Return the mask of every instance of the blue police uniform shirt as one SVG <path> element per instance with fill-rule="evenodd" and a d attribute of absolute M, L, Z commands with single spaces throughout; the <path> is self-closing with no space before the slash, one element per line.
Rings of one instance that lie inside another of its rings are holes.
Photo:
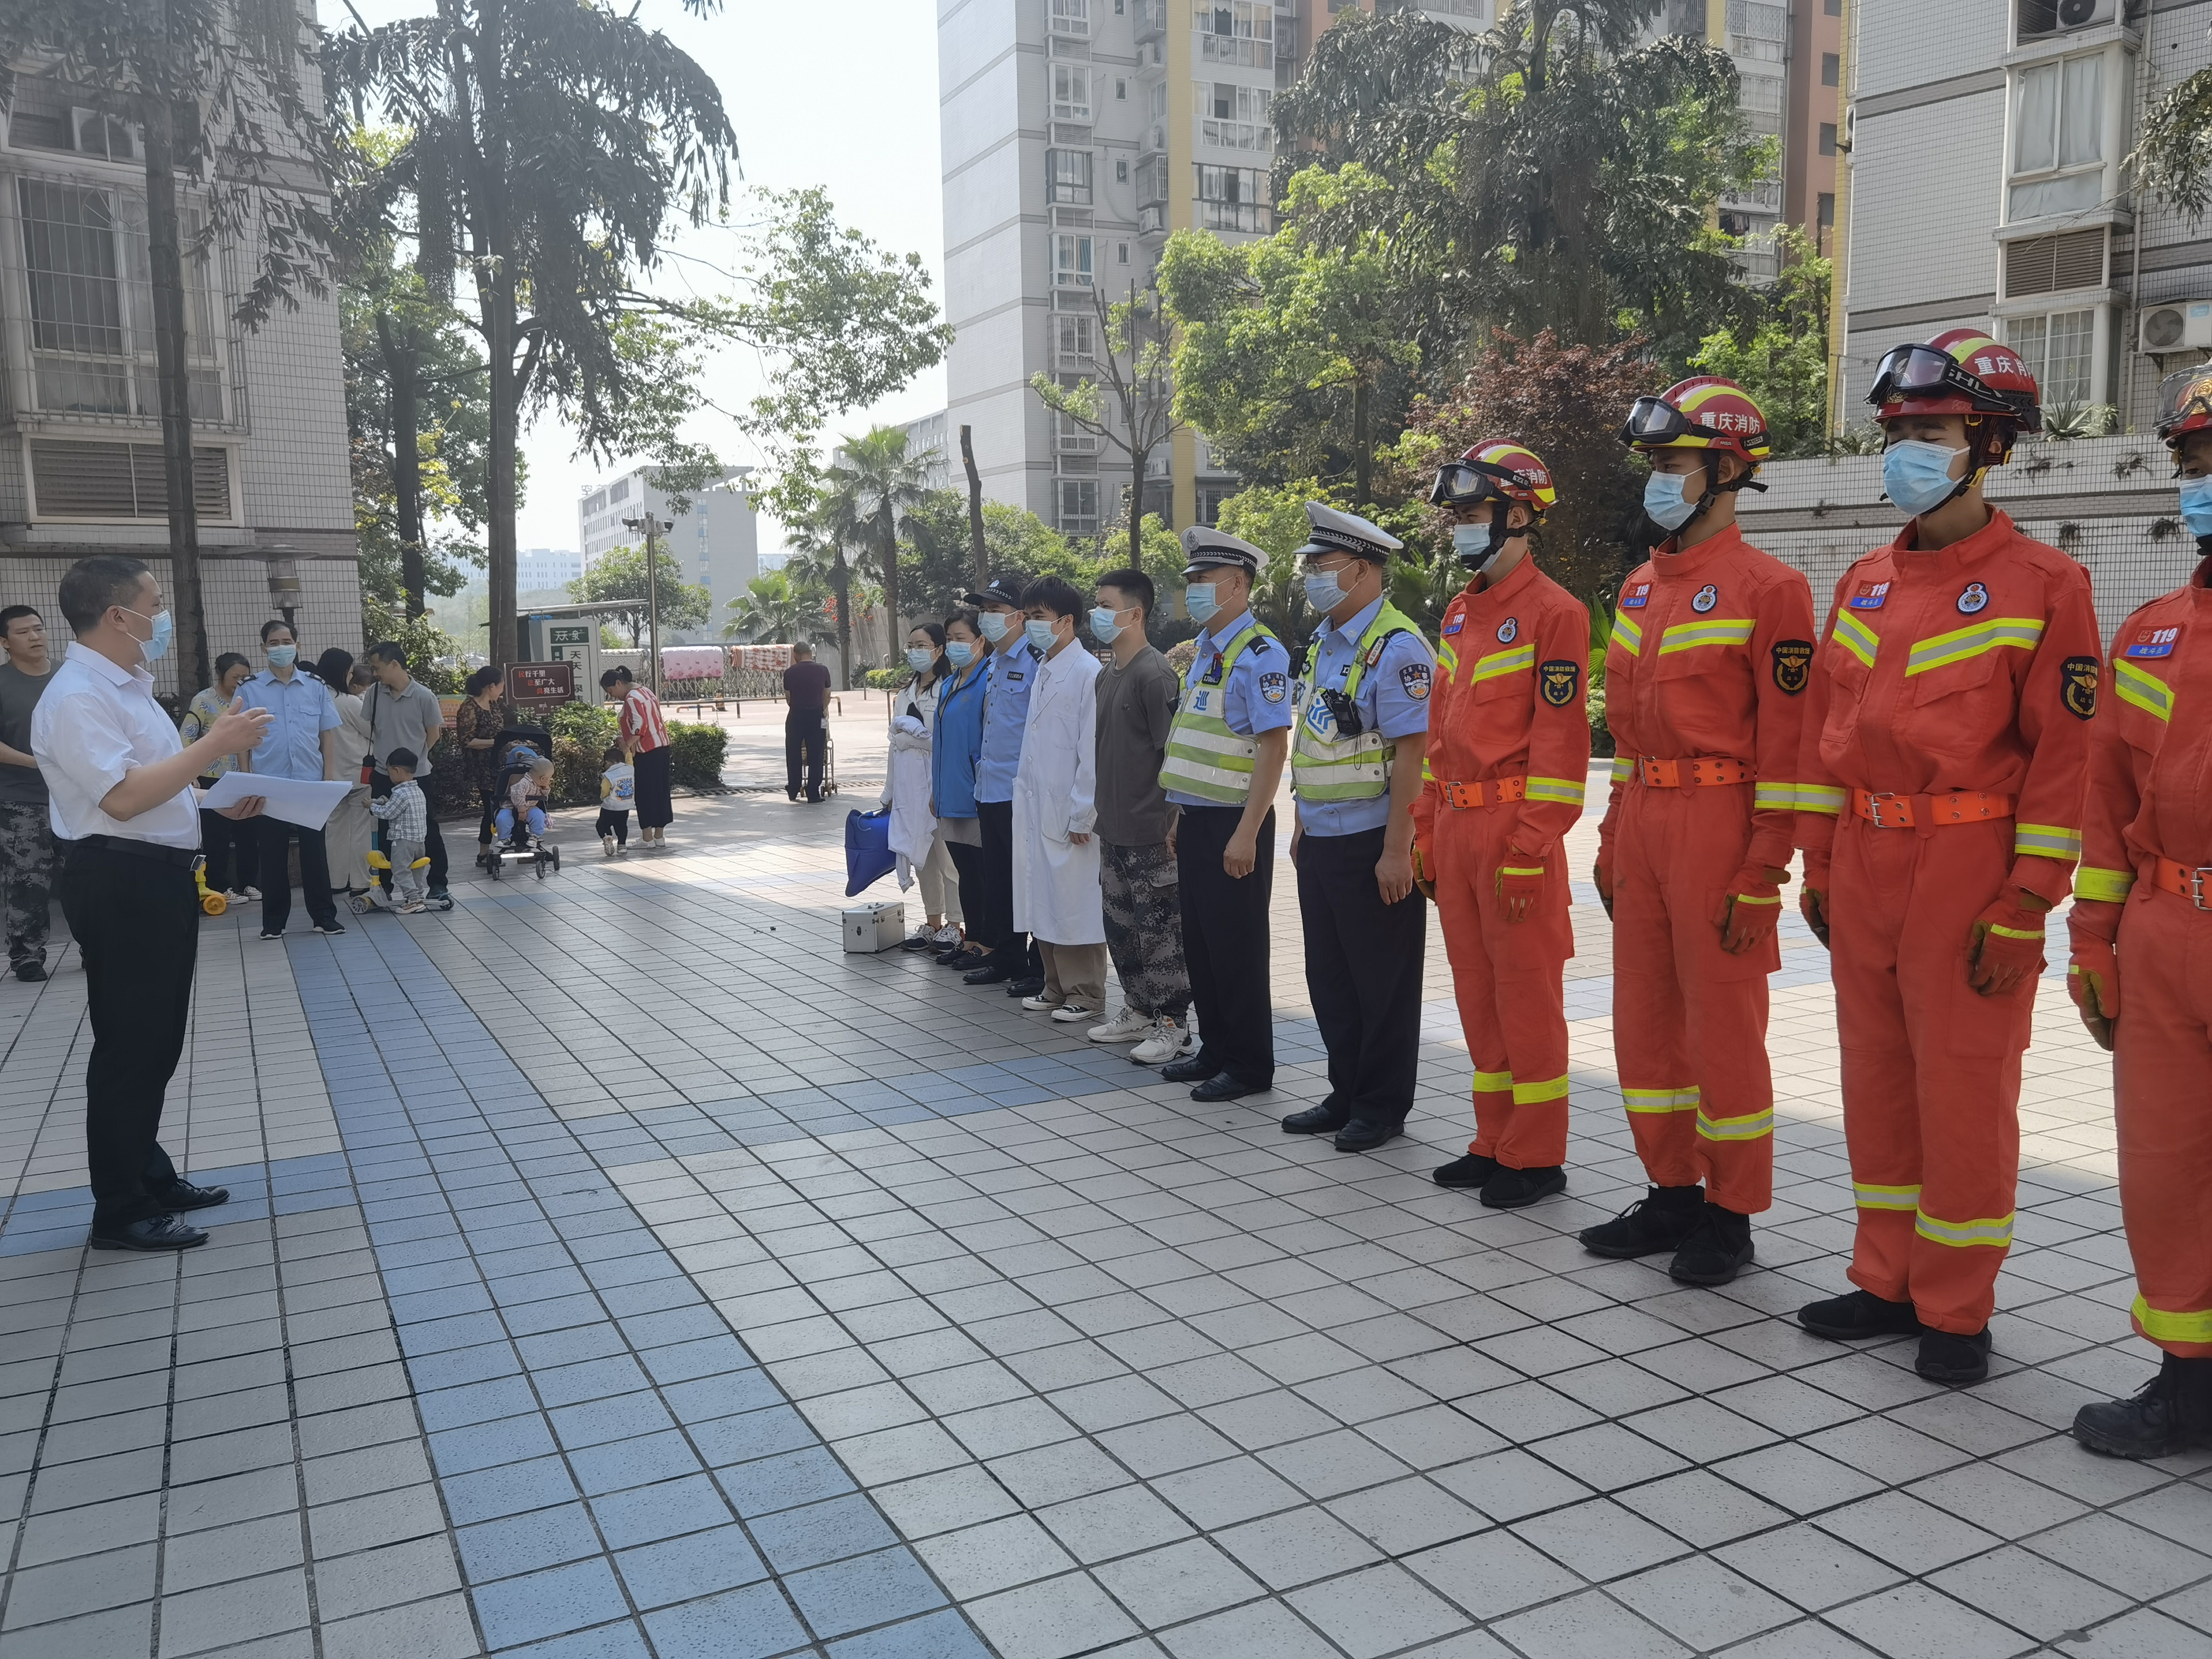
<path fill-rule="evenodd" d="M 1377 663 L 1364 672 L 1355 700 L 1364 729 L 1393 739 L 1427 732 L 1429 699 L 1433 682 L 1433 659 L 1419 634 L 1407 629 L 1388 638 Z M 1380 595 L 1340 628 L 1325 618 L 1315 637 L 1309 670 L 1310 690 L 1302 718 L 1319 704 L 1318 691 L 1344 689 L 1356 659 L 1358 643 L 1384 602 Z M 1372 799 L 1322 803 L 1299 801 L 1298 813 L 1305 834 L 1323 836 L 1351 835 L 1385 826 L 1390 802 L 1387 793 Z M 1410 759 L 1401 754 L 1394 764 L 1407 765 Z M 1418 754 L 1409 763 L 1419 766 Z"/>
<path fill-rule="evenodd" d="M 1289 656 L 1279 641 L 1264 635 L 1255 639 L 1224 672 L 1218 663 L 1220 646 L 1243 628 L 1250 614 L 1249 610 L 1232 620 L 1218 620 L 1196 635 L 1195 655 L 1184 679 L 1183 706 L 1197 712 L 1219 715 L 1237 735 L 1255 737 L 1290 726 L 1294 717 Z M 1218 806 L 1222 805 L 1169 789 L 1165 799 L 1182 807 Z"/>
<path fill-rule="evenodd" d="M 320 734 L 342 724 L 329 690 L 319 678 L 298 669 L 288 682 L 266 671 L 249 678 L 240 688 L 244 708 L 268 709 L 272 718 L 249 763 L 252 773 L 305 781 L 322 781 L 325 775 Z"/>
<path fill-rule="evenodd" d="M 1030 698 L 1042 658 L 1034 648 L 1024 641 L 1009 651 L 994 650 L 990 660 L 981 750 L 975 769 L 974 796 L 978 803 L 1011 803 L 1022 750 Z"/>

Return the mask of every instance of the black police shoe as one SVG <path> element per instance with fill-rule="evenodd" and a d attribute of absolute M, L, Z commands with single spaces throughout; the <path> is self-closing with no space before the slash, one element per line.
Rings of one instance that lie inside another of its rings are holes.
<path fill-rule="evenodd" d="M 1280 1126 L 1285 1133 L 1295 1134 L 1333 1134 L 1344 1127 L 1349 1121 L 1348 1115 L 1325 1099 L 1322 1103 L 1281 1118 Z"/>
<path fill-rule="evenodd" d="M 1539 1166 L 1518 1170 L 1500 1166 L 1496 1174 L 1480 1188 L 1479 1198 L 1484 1206 L 1495 1209 L 1510 1209 L 1526 1206 L 1565 1189 L 1566 1181 L 1562 1166 Z"/>
<path fill-rule="evenodd" d="M 1245 1083 L 1224 1070 L 1200 1083 L 1190 1091 L 1190 1098 L 1204 1104 L 1234 1100 L 1251 1094 L 1266 1091 L 1257 1086 Z"/>
<path fill-rule="evenodd" d="M 201 1187 L 180 1177 L 170 1186 L 152 1195 L 155 1200 L 172 1212 L 184 1212 L 227 1204 L 229 1196 L 227 1188 Z"/>
<path fill-rule="evenodd" d="M 1206 1060 L 1202 1052 L 1161 1066 L 1158 1074 L 1163 1080 L 1176 1083 L 1196 1083 L 1209 1079 L 1217 1074 L 1218 1068 L 1213 1062 Z"/>
<path fill-rule="evenodd" d="M 34 983 L 43 981 L 49 978 L 49 975 L 42 962 L 34 960 L 26 960 L 14 965 L 13 971 L 19 981 Z"/>
<path fill-rule="evenodd" d="M 1431 1180 L 1437 1185 L 1453 1188 L 1480 1188 L 1501 1169 L 1496 1159 L 1470 1152 L 1432 1171 Z"/>
<path fill-rule="evenodd" d="M 1613 1259 L 1628 1259 L 1677 1249 L 1698 1220 L 1705 1201 L 1702 1186 L 1650 1187 L 1644 1198 L 1631 1205 L 1613 1220 L 1582 1231 L 1577 1240 L 1589 1253 Z"/>
<path fill-rule="evenodd" d="M 969 969 L 963 975 L 963 982 L 970 985 L 983 986 L 1000 983 L 1015 977 L 1015 969 L 997 961 L 995 956 L 979 967 Z"/>
<path fill-rule="evenodd" d="M 1042 996 L 1046 990 L 1046 981 L 1041 976 L 1030 975 L 1015 980 L 1005 987 L 1005 993 L 1008 997 L 1024 999 Z"/>
<path fill-rule="evenodd" d="M 1719 1285 L 1731 1282 L 1755 1255 L 1749 1218 L 1707 1200 L 1695 1225 L 1676 1251 L 1669 1267 L 1669 1276 L 1680 1283 L 1704 1285 Z"/>
<path fill-rule="evenodd" d="M 1401 1124 L 1379 1124 L 1368 1120 L 1353 1118 L 1337 1131 L 1333 1142 L 1335 1150 L 1346 1152 L 1362 1152 L 1376 1149 L 1399 1137 L 1404 1132 Z"/>
<path fill-rule="evenodd" d="M 2075 1437 L 2087 1449 L 2109 1455 L 2138 1459 L 2172 1455 L 2194 1446 L 2212 1445 L 2212 1358 L 2185 1359 L 2165 1352 L 2159 1373 L 2131 1398 L 2084 1406 L 2078 1412 L 2072 1428 Z"/>
<path fill-rule="evenodd" d="M 207 1242 L 208 1233 L 183 1221 L 176 1215 L 165 1212 L 140 1219 L 106 1231 L 93 1231 L 88 1241 L 93 1249 L 148 1251 L 174 1250 L 196 1247 Z"/>
<path fill-rule="evenodd" d="M 1981 1381 L 1987 1376 L 1990 1338 L 1987 1327 L 1967 1335 L 1928 1328 L 1922 1332 L 1915 1366 L 1917 1374 L 1929 1380 L 1948 1383 L 1966 1383 Z"/>
<path fill-rule="evenodd" d="M 1813 1334 L 1834 1340 L 1845 1340 L 1886 1335 L 1911 1334 L 1921 1329 L 1915 1308 L 1910 1301 L 1894 1302 L 1876 1296 L 1861 1288 L 1842 1295 L 1802 1307 L 1797 1318 L 1802 1327 Z"/>

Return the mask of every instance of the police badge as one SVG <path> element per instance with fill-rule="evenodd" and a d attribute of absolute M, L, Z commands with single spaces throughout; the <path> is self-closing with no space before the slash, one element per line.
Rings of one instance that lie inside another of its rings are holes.
<path fill-rule="evenodd" d="M 1581 665 L 1571 659 L 1551 659 L 1541 663 L 1539 671 L 1540 692 L 1544 701 L 1553 708 L 1565 708 L 1576 702 L 1580 683 Z"/>
<path fill-rule="evenodd" d="M 1257 688 L 1261 697 L 1270 703 L 1280 703 L 1289 696 L 1290 683 L 1287 676 L 1280 672 L 1263 672 L 1258 678 Z"/>
<path fill-rule="evenodd" d="M 1802 692 L 1808 683 L 1810 665 L 1815 653 L 1812 642 L 1800 640 L 1784 640 L 1775 643 L 1771 648 L 1772 673 L 1775 685 L 1785 694 L 1794 696 Z"/>
<path fill-rule="evenodd" d="M 2094 717 L 2096 708 L 2100 670 L 2097 659 L 2088 656 L 2073 656 L 2064 659 L 2061 666 L 2063 683 L 2063 701 L 2067 710 L 2079 719 L 2087 720 Z"/>

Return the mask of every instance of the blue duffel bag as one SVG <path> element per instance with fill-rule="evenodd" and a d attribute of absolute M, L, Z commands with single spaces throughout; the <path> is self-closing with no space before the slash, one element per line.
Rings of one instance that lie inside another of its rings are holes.
<path fill-rule="evenodd" d="M 884 806 L 872 811 L 851 811 L 846 818 L 845 836 L 848 880 L 846 896 L 854 896 L 896 868 L 896 860 L 889 845 L 890 807 Z"/>

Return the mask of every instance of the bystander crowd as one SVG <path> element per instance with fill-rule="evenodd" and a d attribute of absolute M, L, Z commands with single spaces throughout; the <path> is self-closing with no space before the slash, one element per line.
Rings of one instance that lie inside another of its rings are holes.
<path fill-rule="evenodd" d="M 204 878 L 210 890 L 222 892 L 232 905 L 259 900 L 259 823 L 235 823 L 216 811 L 201 811 Z M 188 745 L 209 732 L 253 671 L 250 659 L 237 652 L 224 652 L 215 659 L 215 683 L 194 694 L 179 724 L 179 739 Z M 198 781 L 202 788 L 211 787 L 219 778 L 239 766 L 237 757 L 217 756 Z"/>
<path fill-rule="evenodd" d="M 34 982 L 46 978 L 46 960 L 56 853 L 49 821 L 48 790 L 31 750 L 30 730 L 33 712 L 52 681 L 52 670 L 42 614 L 27 605 L 0 609 L 0 932 L 3 930 L 9 968 L 19 980 Z"/>

